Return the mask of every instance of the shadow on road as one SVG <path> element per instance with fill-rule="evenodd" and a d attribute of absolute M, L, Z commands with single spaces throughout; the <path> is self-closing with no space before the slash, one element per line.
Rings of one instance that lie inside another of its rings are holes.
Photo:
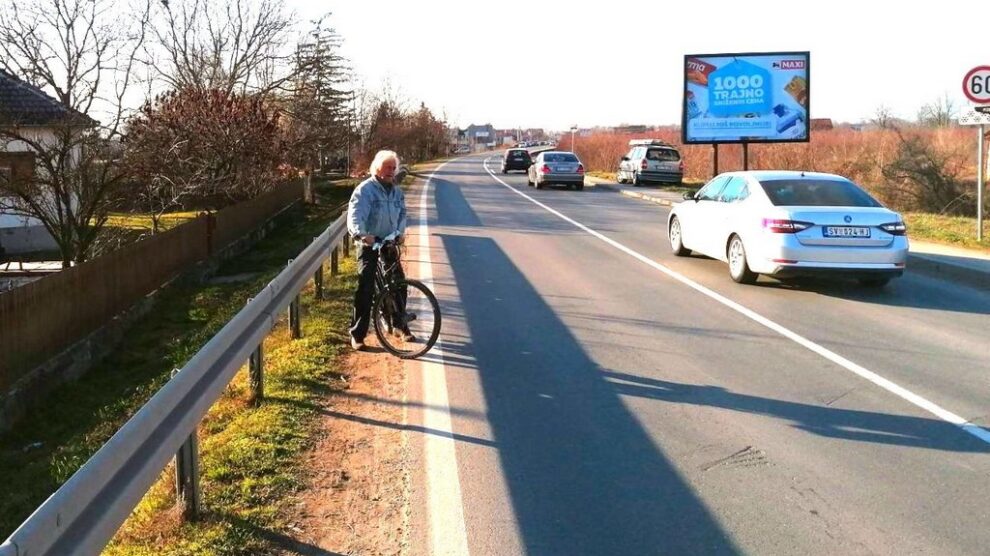
<path fill-rule="evenodd" d="M 475 342 L 462 348 L 473 353 L 488 412 L 488 417 L 526 552 L 537 554 L 577 554 L 738 553 L 736 545 L 619 398 L 619 394 L 556 315 L 492 239 L 440 235 L 460 290 L 466 324 Z M 491 305 L 493 297 L 514 301 L 495 307 Z"/>
<path fill-rule="evenodd" d="M 968 435 L 954 425 L 937 419 L 887 414 L 800 403 L 736 393 L 719 386 L 685 384 L 615 372 L 605 372 L 604 376 L 612 383 L 616 392 L 625 396 L 634 396 L 673 403 L 714 407 L 777 418 L 791 422 L 796 428 L 826 437 L 861 442 L 869 442 L 955 452 L 989 453 L 990 445 Z"/>

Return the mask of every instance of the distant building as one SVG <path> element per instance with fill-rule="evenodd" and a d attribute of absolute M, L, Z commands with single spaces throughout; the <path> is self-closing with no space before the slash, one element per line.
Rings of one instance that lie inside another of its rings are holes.
<path fill-rule="evenodd" d="M 496 130 L 491 124 L 477 125 L 472 124 L 467 127 L 465 131 L 465 135 L 467 140 L 470 145 L 495 145 L 497 141 Z"/>
<path fill-rule="evenodd" d="M 645 133 L 651 130 L 651 127 L 646 125 L 622 125 L 614 127 L 615 133 L 631 134 Z"/>
<path fill-rule="evenodd" d="M 825 131 L 834 129 L 833 121 L 829 118 L 812 118 L 810 121 L 810 129 L 813 131 Z"/>

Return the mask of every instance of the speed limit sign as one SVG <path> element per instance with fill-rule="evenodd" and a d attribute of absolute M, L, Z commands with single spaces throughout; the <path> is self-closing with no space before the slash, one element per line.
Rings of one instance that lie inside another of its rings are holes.
<path fill-rule="evenodd" d="M 963 81 L 963 91 L 967 98 L 973 102 L 979 104 L 983 104 L 990 103 L 990 66 L 985 65 L 974 68 L 967 73 Z"/>

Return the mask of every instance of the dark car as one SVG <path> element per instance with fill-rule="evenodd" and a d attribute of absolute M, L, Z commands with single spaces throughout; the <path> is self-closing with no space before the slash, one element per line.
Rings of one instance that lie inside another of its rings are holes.
<path fill-rule="evenodd" d="M 508 149 L 505 153 L 502 162 L 502 173 L 505 174 L 512 170 L 516 170 L 527 171 L 533 163 L 530 153 L 525 149 Z"/>

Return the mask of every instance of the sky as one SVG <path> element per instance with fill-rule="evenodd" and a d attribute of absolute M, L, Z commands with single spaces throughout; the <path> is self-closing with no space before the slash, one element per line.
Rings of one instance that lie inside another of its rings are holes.
<path fill-rule="evenodd" d="M 627 124 L 667 125 L 680 123 L 684 54 L 732 52 L 810 51 L 811 117 L 844 122 L 868 121 L 884 105 L 896 116 L 914 120 L 920 107 L 946 97 L 958 107 L 970 106 L 962 92 L 962 77 L 973 67 L 990 63 L 990 46 L 984 1 L 942 0 L 936 3 L 830 0 L 669 2 L 659 0 L 486 2 L 434 0 L 284 0 L 303 23 L 330 11 L 328 22 L 344 40 L 341 50 L 365 88 L 378 91 L 387 83 L 413 105 L 422 102 L 456 126 L 490 123 L 499 128 L 543 128 L 549 130 Z"/>

